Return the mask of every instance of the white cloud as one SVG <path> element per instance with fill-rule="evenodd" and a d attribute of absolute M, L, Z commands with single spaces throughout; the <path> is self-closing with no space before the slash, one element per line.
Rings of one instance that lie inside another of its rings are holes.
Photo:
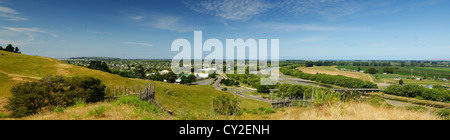
<path fill-rule="evenodd" d="M 90 30 L 86 30 L 87 33 L 96 34 L 113 34 L 110 32 L 103 32 Z"/>
<path fill-rule="evenodd" d="M 0 44 L 11 44 L 15 46 L 19 46 L 27 44 L 26 43 L 26 41 L 22 40 L 14 40 L 0 39 Z"/>
<path fill-rule="evenodd" d="M 22 32 L 38 32 L 43 33 L 46 31 L 41 30 L 43 29 L 35 28 L 24 28 L 8 27 L 3 27 L 3 28 L 11 31 Z"/>
<path fill-rule="evenodd" d="M 289 32 L 308 31 L 361 31 L 368 30 L 368 28 L 347 27 L 333 26 L 328 26 L 313 24 L 298 24 L 284 23 L 272 22 L 268 22 L 266 23 L 259 23 L 253 26 L 252 28 L 258 28 L 272 30 L 280 32 Z"/>
<path fill-rule="evenodd" d="M 185 2 L 186 5 L 191 9 L 198 12 L 203 13 L 209 14 L 222 18 L 226 20 L 246 20 L 265 12 L 268 9 L 272 7 L 271 4 L 268 3 L 262 0 L 216 0 L 212 1 L 206 1 L 194 2 Z"/>
<path fill-rule="evenodd" d="M 134 17 L 130 17 L 130 19 L 135 20 L 141 20 L 145 17 L 141 16 L 132 16 Z"/>
<path fill-rule="evenodd" d="M 124 44 L 130 45 L 134 45 L 145 46 L 150 47 L 153 45 L 151 44 L 146 43 L 132 42 L 121 42 Z"/>
<path fill-rule="evenodd" d="M 178 17 L 165 15 L 151 15 L 151 18 L 148 19 L 150 20 L 144 21 L 144 26 L 146 26 L 158 29 L 171 31 L 182 32 L 189 32 L 195 30 L 193 29 L 198 29 L 202 27 L 197 27 L 189 25 L 183 22 L 182 23 L 182 19 Z"/>
<path fill-rule="evenodd" d="M 336 18 L 351 15 L 355 13 L 364 9 L 365 5 L 363 3 L 365 2 L 359 2 L 340 0 L 286 0 L 280 3 L 282 9 L 291 13 L 299 14 L 304 15 L 315 15 L 328 18 Z"/>
<path fill-rule="evenodd" d="M 304 37 L 294 41 L 294 42 L 299 43 L 312 42 L 316 42 L 325 40 L 327 38 L 324 36 L 313 36 L 309 37 Z"/>
<path fill-rule="evenodd" d="M 0 12 L 10 14 L 20 14 L 18 12 L 13 9 L 7 7 L 1 6 L 0 7 Z"/>
<path fill-rule="evenodd" d="M 8 44 L 10 43 L 14 45 L 24 45 L 32 43 L 40 43 L 44 41 L 42 40 L 36 39 L 36 37 L 35 37 L 38 33 L 42 33 L 51 35 L 51 36 L 56 38 L 57 35 L 53 33 L 49 33 L 39 28 L 27 28 L 9 27 L 4 27 L 0 28 L 0 35 L 1 39 L 0 40 L 0 44 Z"/>
<path fill-rule="evenodd" d="M 357 14 L 372 14 L 377 13 L 382 14 L 388 12 L 393 12 L 407 8 L 419 7 L 436 4 L 445 0 L 426 0 L 422 2 L 412 1 L 399 1 L 403 3 L 398 4 L 398 0 L 365 0 L 361 1 L 357 0 L 277 0 L 273 1 L 267 0 L 207 0 L 197 1 L 191 0 L 184 3 L 191 9 L 198 12 L 213 15 L 221 18 L 225 20 L 246 20 L 264 13 L 269 10 L 275 11 L 275 13 L 284 14 L 307 15 L 329 19 L 337 19 L 339 18 Z M 391 6 L 395 3 L 395 6 Z"/>
<path fill-rule="evenodd" d="M 20 13 L 13 9 L 7 7 L 1 6 L 0 7 L 0 20 L 13 21 L 25 21 L 29 19 L 20 16 Z"/>

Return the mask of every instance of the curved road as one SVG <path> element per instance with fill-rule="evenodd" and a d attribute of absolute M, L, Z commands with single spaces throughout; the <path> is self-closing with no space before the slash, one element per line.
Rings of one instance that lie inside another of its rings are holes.
<path fill-rule="evenodd" d="M 235 91 L 237 92 L 227 91 L 227 92 L 235 94 L 245 98 L 249 98 L 262 101 L 271 103 L 273 101 L 265 99 L 252 96 L 246 95 L 241 94 L 241 93 L 249 91 L 254 91 L 254 89 L 246 89 L 248 90 Z M 220 75 L 218 75 L 217 78 L 218 78 L 214 84 L 213 85 L 216 90 L 220 90 L 224 89 L 220 86 L 220 81 L 224 78 Z"/>

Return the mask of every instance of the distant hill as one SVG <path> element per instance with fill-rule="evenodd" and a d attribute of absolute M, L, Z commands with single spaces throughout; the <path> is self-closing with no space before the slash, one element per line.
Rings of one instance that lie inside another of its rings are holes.
<path fill-rule="evenodd" d="M 98 78 L 103 81 L 105 85 L 110 87 L 127 86 L 127 87 L 140 86 L 153 82 L 156 83 L 156 100 L 169 110 L 174 111 L 174 112 L 191 110 L 191 112 L 198 112 L 201 114 L 205 114 L 210 113 L 212 98 L 222 94 L 232 94 L 227 92 L 218 91 L 209 86 L 189 86 L 167 83 L 138 79 L 125 78 L 118 75 L 108 73 L 96 70 L 92 70 L 87 68 L 71 65 L 53 58 L 26 55 L 22 54 L 12 53 L 4 51 L 0 51 L 0 112 L 2 112 L 2 105 L 6 105 L 7 98 L 11 96 L 10 89 L 16 84 L 29 81 L 36 81 L 48 75 L 59 75 L 71 77 L 78 76 L 86 76 Z M 242 98 L 242 108 L 258 108 L 263 106 L 267 107 L 271 105 L 264 102 Z"/>
<path fill-rule="evenodd" d="M 101 60 L 99 61 L 106 60 L 112 61 L 117 60 L 121 60 L 120 58 L 104 57 L 72 57 L 68 59 L 73 60 Z"/>

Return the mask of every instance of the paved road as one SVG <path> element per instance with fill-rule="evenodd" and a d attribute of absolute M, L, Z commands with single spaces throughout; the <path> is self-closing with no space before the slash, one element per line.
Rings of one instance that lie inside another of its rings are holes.
<path fill-rule="evenodd" d="M 245 89 L 237 91 L 226 91 L 237 95 L 238 95 L 245 98 L 249 98 L 262 101 L 271 103 L 273 101 L 265 99 L 257 97 L 246 95 L 241 94 L 244 92 L 250 91 L 254 91 L 254 89 L 246 88 Z M 216 81 L 213 85 L 216 90 L 221 90 L 223 89 L 220 84 L 220 81 L 224 78 L 221 76 L 217 76 L 218 79 Z"/>
<path fill-rule="evenodd" d="M 213 85 L 216 90 L 222 90 L 223 89 L 220 85 L 220 83 L 223 78 L 223 77 L 218 75 L 217 78 L 218 78 Z"/>
<path fill-rule="evenodd" d="M 215 80 L 212 78 L 208 78 L 206 79 L 202 79 L 193 83 L 195 85 L 209 85 Z"/>

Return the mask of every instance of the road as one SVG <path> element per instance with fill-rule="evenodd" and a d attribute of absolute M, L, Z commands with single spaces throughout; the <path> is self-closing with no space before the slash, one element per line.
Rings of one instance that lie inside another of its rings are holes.
<path fill-rule="evenodd" d="M 313 86 L 327 88 L 334 88 L 331 86 L 321 85 L 315 82 L 309 80 L 301 79 L 296 77 L 285 75 L 280 72 L 279 73 L 279 83 L 283 84 L 286 83 L 296 85 Z"/>
<path fill-rule="evenodd" d="M 239 88 L 243 90 L 233 91 L 227 91 L 227 92 L 235 94 L 245 98 L 248 98 L 262 101 L 271 103 L 273 101 L 257 97 L 246 95 L 241 94 L 241 93 L 249 91 L 253 91 L 257 89 L 252 89 L 247 87 L 245 88 Z M 218 78 L 214 84 L 213 85 L 216 90 L 221 90 L 223 89 L 220 84 L 220 82 L 223 78 L 222 76 L 218 75 L 217 78 Z"/>

